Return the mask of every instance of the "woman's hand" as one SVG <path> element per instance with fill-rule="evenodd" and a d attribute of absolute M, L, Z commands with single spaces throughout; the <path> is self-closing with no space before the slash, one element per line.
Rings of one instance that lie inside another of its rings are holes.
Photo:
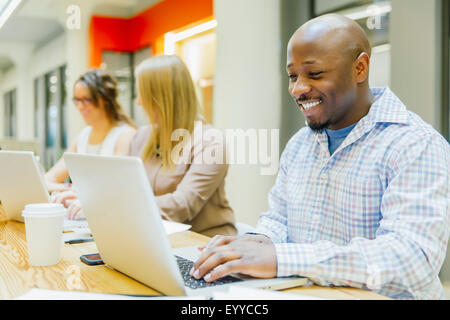
<path fill-rule="evenodd" d="M 68 208 L 69 204 L 68 201 L 71 201 L 75 199 L 78 199 L 77 195 L 73 190 L 69 190 L 67 191 L 57 192 L 53 192 L 51 195 L 50 202 L 54 203 L 58 203 L 63 204 L 65 208 Z"/>
<path fill-rule="evenodd" d="M 81 203 L 78 198 L 76 193 L 72 190 L 61 192 L 53 192 L 51 198 L 51 202 L 56 203 L 61 203 L 67 210 L 67 218 L 71 220 L 76 220 L 85 219 Z"/>
<path fill-rule="evenodd" d="M 78 199 L 73 199 L 75 200 L 69 200 L 67 201 L 69 205 L 68 204 L 67 213 L 67 218 L 70 220 L 78 220 L 85 219 L 81 203 Z"/>
<path fill-rule="evenodd" d="M 48 181 L 46 181 L 48 191 L 52 194 L 52 193 L 57 192 L 64 192 L 69 190 L 69 185 L 65 183 L 59 183 Z"/>

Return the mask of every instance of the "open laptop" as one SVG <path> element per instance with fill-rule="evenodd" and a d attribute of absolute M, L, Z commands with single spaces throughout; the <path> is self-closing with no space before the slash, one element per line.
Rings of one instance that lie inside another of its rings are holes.
<path fill-rule="evenodd" d="M 48 203 L 50 200 L 49 193 L 45 181 L 44 176 L 35 157 L 33 152 L 27 151 L 12 151 L 0 150 L 0 201 L 8 219 L 23 222 L 22 211 L 27 204 L 36 203 Z M 64 224 L 64 229 L 69 229 L 79 227 L 87 227 L 87 220 L 71 220 L 65 219 Z"/>
<path fill-rule="evenodd" d="M 307 284 L 307 279 L 302 277 L 277 278 L 264 280 L 245 277 L 228 276 L 214 283 L 210 283 L 192 278 L 189 273 L 193 263 L 201 253 L 194 247 L 171 249 L 169 240 L 164 230 L 161 217 L 141 159 L 136 157 L 111 157 L 65 153 L 64 158 L 74 186 L 78 193 L 93 236 L 100 254 L 105 264 L 164 294 L 173 296 L 196 295 L 210 296 L 213 291 L 226 290 L 230 284 L 278 290 Z"/>

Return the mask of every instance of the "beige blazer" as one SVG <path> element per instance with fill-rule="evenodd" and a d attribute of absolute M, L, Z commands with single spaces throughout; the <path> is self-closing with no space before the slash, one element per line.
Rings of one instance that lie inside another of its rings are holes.
<path fill-rule="evenodd" d="M 199 159 L 211 151 L 210 147 L 219 145 L 210 141 L 203 141 L 194 139 L 188 164 L 177 164 L 173 171 L 162 169 L 162 163 L 161 159 L 154 157 L 146 161 L 144 165 L 158 205 L 162 212 L 164 218 L 174 221 L 193 225 L 191 230 L 211 237 L 218 234 L 223 235 L 236 235 L 234 214 L 225 196 L 225 179 L 229 164 L 196 164 Z M 130 155 L 141 157 L 144 148 L 151 134 L 151 126 L 140 127 L 130 145 Z M 203 131 L 211 129 L 210 125 L 203 125 Z"/>

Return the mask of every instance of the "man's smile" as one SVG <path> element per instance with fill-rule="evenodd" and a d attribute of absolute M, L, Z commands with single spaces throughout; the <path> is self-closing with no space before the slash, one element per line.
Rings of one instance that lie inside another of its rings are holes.
<path fill-rule="evenodd" d="M 302 111 L 307 111 L 311 110 L 312 111 L 318 106 L 322 104 L 323 100 L 321 99 L 313 99 L 315 100 L 310 100 L 304 101 L 302 102 L 298 101 L 298 105 L 302 108 Z"/>

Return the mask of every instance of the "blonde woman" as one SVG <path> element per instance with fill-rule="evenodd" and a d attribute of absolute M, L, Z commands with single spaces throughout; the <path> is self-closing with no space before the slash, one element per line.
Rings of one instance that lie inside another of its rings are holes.
<path fill-rule="evenodd" d="M 210 164 L 204 163 L 203 158 L 214 148 L 221 148 L 220 141 L 207 141 L 200 139 L 192 139 L 192 144 L 182 158 L 178 152 L 177 145 L 181 142 L 172 140 L 174 131 L 182 129 L 193 137 L 199 134 L 194 127 L 194 122 L 200 123 L 203 132 L 213 128 L 201 120 L 198 113 L 199 104 L 196 95 L 192 79 L 184 63 L 176 56 L 157 56 L 146 60 L 139 65 L 136 71 L 138 94 L 137 104 L 142 106 L 149 118 L 151 125 L 140 128 L 137 132 L 131 144 L 130 155 L 142 157 L 149 180 L 152 187 L 163 218 L 192 225 L 192 231 L 198 232 L 208 236 L 220 235 L 235 235 L 234 214 L 226 198 L 224 187 L 228 166 L 225 162 Z"/>
<path fill-rule="evenodd" d="M 76 107 L 79 111 L 87 125 L 81 132 L 74 143 L 69 147 L 67 151 L 71 152 L 108 155 L 125 155 L 129 152 L 130 143 L 136 132 L 135 126 L 132 120 L 126 115 L 117 99 L 118 95 L 118 90 L 116 81 L 107 73 L 99 69 L 91 69 L 79 78 L 75 83 L 73 100 Z M 68 171 L 62 158 L 46 173 L 46 179 L 49 191 L 54 193 L 53 201 L 63 203 L 68 209 L 68 219 L 79 219 L 83 217 L 81 206 L 75 194 L 65 182 L 69 176 Z"/>

